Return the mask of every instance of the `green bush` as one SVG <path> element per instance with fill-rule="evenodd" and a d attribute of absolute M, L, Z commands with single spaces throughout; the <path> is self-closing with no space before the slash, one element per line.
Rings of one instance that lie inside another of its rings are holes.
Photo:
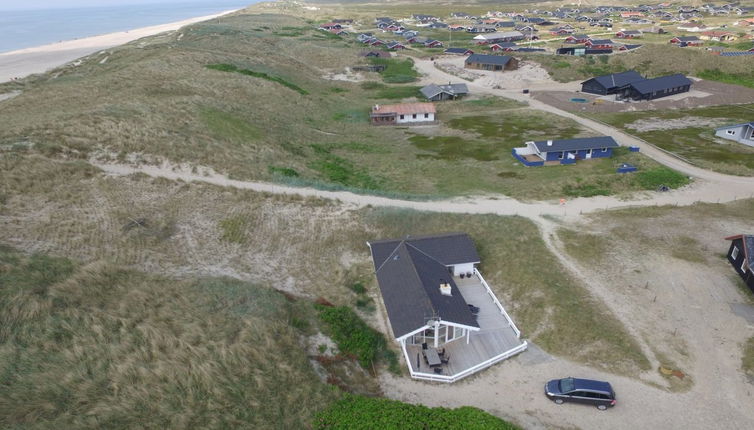
<path fill-rule="evenodd" d="M 242 69 L 232 64 L 211 64 L 206 66 L 207 68 L 218 71 L 238 73 L 267 80 L 278 83 L 295 91 L 303 95 L 307 95 L 309 93 L 300 87 L 281 78 L 280 77 L 272 76 L 262 72 L 258 72 L 246 69 Z"/>
<path fill-rule="evenodd" d="M 363 368 L 368 369 L 378 360 L 385 360 L 392 371 L 398 371 L 397 358 L 393 351 L 389 350 L 385 339 L 383 335 L 367 325 L 353 310 L 345 306 L 334 307 L 321 305 L 317 305 L 319 317 L 325 324 L 331 337 L 342 353 L 355 356 Z"/>
<path fill-rule="evenodd" d="M 393 430 L 412 428 L 417 429 L 470 430 L 514 430 L 518 427 L 479 409 L 466 406 L 455 409 L 441 408 L 431 408 L 421 405 L 414 405 L 383 398 L 373 398 L 356 395 L 346 394 L 343 398 L 316 415 L 313 425 L 314 429 L 370 429 Z"/>
<path fill-rule="evenodd" d="M 641 171 L 636 174 L 635 177 L 638 183 L 643 189 L 654 190 L 663 185 L 672 188 L 678 188 L 689 183 L 689 178 L 678 172 L 666 167 L 658 167 L 653 169 Z"/>
<path fill-rule="evenodd" d="M 291 168 L 272 166 L 268 166 L 268 170 L 271 174 L 286 177 L 300 177 L 299 173 L 295 169 Z"/>

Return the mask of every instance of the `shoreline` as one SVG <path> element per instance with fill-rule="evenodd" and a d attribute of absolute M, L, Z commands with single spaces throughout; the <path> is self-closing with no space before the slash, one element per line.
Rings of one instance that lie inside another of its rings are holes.
<path fill-rule="evenodd" d="M 168 23 L 122 31 L 58 42 L 23 49 L 0 53 L 0 84 L 17 79 L 21 79 L 33 74 L 42 73 L 98 51 L 114 47 L 145 37 L 169 31 L 173 31 L 190 24 L 208 20 L 232 13 L 244 8 L 223 11 L 215 14 L 196 17 Z"/>

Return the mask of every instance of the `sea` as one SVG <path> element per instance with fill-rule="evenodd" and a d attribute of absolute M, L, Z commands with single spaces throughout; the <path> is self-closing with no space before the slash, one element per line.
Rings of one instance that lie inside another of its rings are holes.
<path fill-rule="evenodd" d="M 70 8 L 38 9 L 22 10 L 15 8 L 11 10 L 3 10 L 4 0 L 0 0 L 0 53 L 63 41 L 76 39 L 168 23 L 244 7 L 262 0 L 187 0 L 183 2 L 148 3 Z"/>

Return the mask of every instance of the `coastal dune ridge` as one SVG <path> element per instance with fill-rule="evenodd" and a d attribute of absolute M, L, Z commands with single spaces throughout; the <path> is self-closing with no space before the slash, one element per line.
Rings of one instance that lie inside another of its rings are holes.
<path fill-rule="evenodd" d="M 169 23 L 144 27 L 131 30 L 115 32 L 72 40 L 62 41 L 49 44 L 2 53 L 0 53 L 0 83 L 22 78 L 32 74 L 43 73 L 51 69 L 96 52 L 124 44 L 141 38 L 179 29 L 184 26 L 212 19 L 244 9 L 238 8 L 203 16 L 186 19 Z"/>

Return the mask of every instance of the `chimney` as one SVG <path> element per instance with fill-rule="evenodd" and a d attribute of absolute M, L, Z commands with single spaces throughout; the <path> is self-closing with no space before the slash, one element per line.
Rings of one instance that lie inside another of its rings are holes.
<path fill-rule="evenodd" d="M 374 109 L 374 111 L 378 111 L 380 107 L 379 104 L 375 104 Z"/>
<path fill-rule="evenodd" d="M 547 140 L 547 145 L 548 147 L 553 145 L 553 141 L 551 140 Z"/>
<path fill-rule="evenodd" d="M 452 296 L 451 285 L 448 283 L 443 279 L 441 279 L 440 282 L 440 291 L 442 295 L 447 296 Z"/>

